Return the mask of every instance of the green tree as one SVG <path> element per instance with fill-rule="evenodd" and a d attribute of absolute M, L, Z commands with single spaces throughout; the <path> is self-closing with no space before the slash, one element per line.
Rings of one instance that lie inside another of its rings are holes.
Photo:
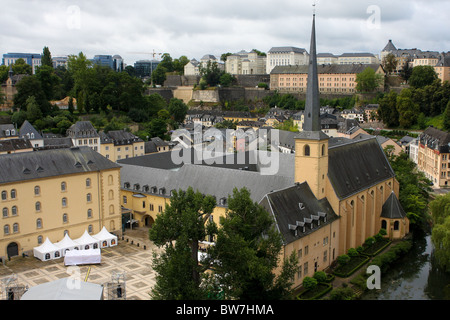
<path fill-rule="evenodd" d="M 198 261 L 199 244 L 207 235 L 212 236 L 216 233 L 217 229 L 210 217 L 216 205 L 215 199 L 209 195 L 205 196 L 199 192 L 195 192 L 191 187 L 186 191 L 174 191 L 170 199 L 170 203 L 162 213 L 158 215 L 152 227 L 149 231 L 149 238 L 159 247 L 164 249 L 160 256 L 154 255 L 153 267 L 156 272 L 156 283 L 152 291 L 153 299 L 188 300 L 206 298 L 207 294 L 201 284 L 203 274 L 209 266 L 202 265 L 202 261 Z"/>
<path fill-rule="evenodd" d="M 168 107 L 168 111 L 169 113 L 173 118 L 176 122 L 181 123 L 183 122 L 186 116 L 188 109 L 187 105 L 181 100 L 176 98 L 171 98 Z"/>
<path fill-rule="evenodd" d="M 433 67 L 431 66 L 417 66 L 413 68 L 409 81 L 410 86 L 417 88 L 421 88 L 431 84 L 437 79 L 438 79 L 437 75 Z"/>
<path fill-rule="evenodd" d="M 318 281 L 317 279 L 312 277 L 307 276 L 305 277 L 304 278 L 302 284 L 305 289 L 310 290 L 311 290 L 317 287 L 318 283 Z"/>
<path fill-rule="evenodd" d="M 382 65 L 386 73 L 390 74 L 397 69 L 398 62 L 394 54 L 390 53 L 384 57 L 382 63 Z"/>
<path fill-rule="evenodd" d="M 41 83 L 35 76 L 28 76 L 19 81 L 16 85 L 17 92 L 14 98 L 14 103 L 13 110 L 21 109 L 26 110 L 27 100 L 29 97 L 34 96 L 37 104 L 41 110 L 44 116 L 45 115 L 49 114 L 51 110 L 51 106 L 47 99 L 45 94 L 42 88 Z"/>
<path fill-rule="evenodd" d="M 164 83 L 167 77 L 166 74 L 169 71 L 160 63 L 153 72 L 152 71 L 151 77 L 153 84 L 158 85 L 164 85 Z"/>
<path fill-rule="evenodd" d="M 4 83 L 8 78 L 9 69 L 8 66 L 4 65 L 0 65 L 0 83 Z"/>
<path fill-rule="evenodd" d="M 27 120 L 31 123 L 32 123 L 41 118 L 43 114 L 42 113 L 39 106 L 36 101 L 35 96 L 31 96 L 27 99 L 26 104 L 26 112 Z"/>
<path fill-rule="evenodd" d="M 402 69 L 400 71 L 400 77 L 407 83 L 408 83 L 410 76 L 411 78 L 412 70 L 414 68 L 410 67 L 409 61 L 407 61 L 404 65 Z"/>
<path fill-rule="evenodd" d="M 431 201 L 429 205 L 430 207 L 434 225 L 432 231 L 432 236 L 431 238 L 434 245 L 435 249 L 434 253 L 439 264 L 441 266 L 448 272 L 450 272 L 450 194 L 436 196 L 435 200 Z"/>
<path fill-rule="evenodd" d="M 43 65 L 38 68 L 35 76 L 41 83 L 41 87 L 44 93 L 47 100 L 49 101 L 54 99 L 55 97 L 55 91 L 59 84 L 61 80 L 55 73 L 53 67 L 47 65 Z"/>
<path fill-rule="evenodd" d="M 228 87 L 232 85 L 236 82 L 236 78 L 232 75 L 229 73 L 223 73 L 220 78 L 219 81 L 220 85 L 224 87 Z"/>
<path fill-rule="evenodd" d="M 357 74 L 356 79 L 356 90 L 359 92 L 372 92 L 379 87 L 382 83 L 383 79 L 382 75 L 378 74 L 376 74 L 374 69 L 367 67 L 361 73 Z"/>
<path fill-rule="evenodd" d="M 70 96 L 68 102 L 68 110 L 72 115 L 74 111 L 73 97 L 71 96 Z"/>
<path fill-rule="evenodd" d="M 445 130 L 450 131 L 450 100 L 449 100 L 445 109 L 444 114 L 443 126 Z"/>
<path fill-rule="evenodd" d="M 201 65 L 200 63 L 199 72 L 203 80 L 205 80 L 207 85 L 211 86 L 209 87 L 214 87 L 218 85 L 220 81 L 220 79 L 223 73 L 219 68 L 218 64 L 215 60 L 213 63 L 210 59 L 204 67 L 202 63 Z"/>
<path fill-rule="evenodd" d="M 228 56 L 232 55 L 233 54 L 229 52 L 227 53 L 223 53 L 221 56 L 220 60 L 224 62 L 226 62 Z"/>
<path fill-rule="evenodd" d="M 20 58 L 14 61 L 16 62 L 12 65 L 13 74 L 14 73 L 15 75 L 22 74 L 26 74 L 31 75 L 32 73 L 32 67 L 26 63 L 24 59 Z"/>
<path fill-rule="evenodd" d="M 399 117 L 399 125 L 404 128 L 409 128 L 417 123 L 417 119 L 420 112 L 420 108 L 418 104 L 413 101 L 412 95 L 412 91 L 409 89 L 403 89 L 397 97 L 396 107 L 398 111 Z"/>
<path fill-rule="evenodd" d="M 282 249 L 282 238 L 275 226 L 273 219 L 265 209 L 250 199 L 250 192 L 245 188 L 239 190 L 235 188 L 228 200 L 228 208 L 225 216 L 220 218 L 220 225 L 215 246 L 211 250 L 210 261 L 217 261 L 213 266 L 225 294 L 226 299 L 240 299 L 244 300 L 253 299 L 269 300 L 278 299 L 285 299 L 291 296 L 292 279 L 297 269 L 297 258 L 295 252 L 278 265 L 280 253 Z M 273 272 L 280 266 L 278 276 Z"/>
<path fill-rule="evenodd" d="M 47 66 L 53 68 L 53 63 L 51 53 L 48 47 L 44 47 L 43 49 L 43 53 L 41 59 L 41 66 Z"/>
<path fill-rule="evenodd" d="M 178 72 L 181 75 L 185 74 L 184 73 L 184 67 L 188 62 L 189 64 L 189 59 L 185 56 L 184 55 L 177 59 L 174 59 L 173 64 L 174 71 Z"/>
<path fill-rule="evenodd" d="M 390 91 L 390 92 L 381 99 L 380 98 L 379 104 L 378 113 L 382 121 L 389 127 L 397 127 L 399 124 L 399 116 L 397 108 L 397 98 L 398 94 L 394 91 Z"/>

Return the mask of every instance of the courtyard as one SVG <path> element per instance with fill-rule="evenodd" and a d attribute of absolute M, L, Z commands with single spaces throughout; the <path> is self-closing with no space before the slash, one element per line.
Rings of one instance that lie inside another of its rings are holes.
<path fill-rule="evenodd" d="M 28 288 L 58 279 L 77 276 L 82 281 L 103 285 L 111 281 L 112 277 L 117 274 L 124 275 L 126 290 L 126 300 L 150 300 L 149 294 L 154 284 L 155 274 L 151 266 L 153 252 L 159 249 L 148 240 L 148 229 L 142 228 L 133 230 L 127 229 L 123 236 L 119 240 L 117 246 L 105 248 L 101 249 L 101 264 L 81 265 L 77 267 L 69 267 L 64 265 L 64 258 L 47 261 L 42 261 L 32 256 L 18 256 L 14 257 L 10 260 L 0 264 L 0 283 L 1 287 L 0 300 L 5 300 L 6 298 L 4 287 L 8 280 L 14 279 L 14 283 Z M 104 292 L 104 300 L 108 299 L 105 287 Z"/>

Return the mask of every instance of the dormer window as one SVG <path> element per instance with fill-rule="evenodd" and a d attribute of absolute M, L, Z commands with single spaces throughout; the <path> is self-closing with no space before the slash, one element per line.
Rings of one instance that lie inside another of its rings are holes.
<path fill-rule="evenodd" d="M 134 190 L 139 190 L 140 189 L 140 185 L 139 184 L 135 184 L 134 186 Z"/>
<path fill-rule="evenodd" d="M 226 198 L 224 197 L 222 198 L 220 198 L 220 205 L 225 205 L 226 203 Z"/>
<path fill-rule="evenodd" d="M 124 184 L 124 188 L 129 189 L 130 187 L 130 183 L 129 182 L 125 182 Z"/>
<path fill-rule="evenodd" d="M 153 193 L 157 193 L 157 188 L 158 187 L 154 186 L 151 188 L 151 192 Z"/>
<path fill-rule="evenodd" d="M 160 188 L 159 190 L 159 194 L 162 195 L 166 194 L 165 193 L 165 188 Z"/>

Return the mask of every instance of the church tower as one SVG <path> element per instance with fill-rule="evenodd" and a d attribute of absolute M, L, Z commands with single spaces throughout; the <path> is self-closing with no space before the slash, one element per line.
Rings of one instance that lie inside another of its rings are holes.
<path fill-rule="evenodd" d="M 323 199 L 326 195 L 326 185 L 328 170 L 328 141 L 329 137 L 321 131 L 320 116 L 320 105 L 316 51 L 315 26 L 315 14 L 313 14 L 312 31 L 311 36 L 309 66 L 308 73 L 306 98 L 303 129 L 295 138 L 295 182 L 301 183 L 306 181 L 317 199 Z"/>

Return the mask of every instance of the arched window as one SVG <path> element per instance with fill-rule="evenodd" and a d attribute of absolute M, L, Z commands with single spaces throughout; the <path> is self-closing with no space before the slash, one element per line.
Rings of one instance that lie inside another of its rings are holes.
<path fill-rule="evenodd" d="M 17 193 L 15 189 L 12 189 L 10 193 L 11 195 L 11 199 L 15 199 L 17 195 Z"/>
<path fill-rule="evenodd" d="M 86 180 L 86 187 L 91 187 L 91 180 L 92 179 L 88 178 Z"/>
<path fill-rule="evenodd" d="M 43 238 L 40 234 L 40 236 L 38 236 L 37 241 L 38 244 L 42 244 L 43 242 Z"/>
<path fill-rule="evenodd" d="M 42 228 L 42 221 L 39 217 L 36 221 L 36 227 L 39 228 L 37 229 Z"/>
<path fill-rule="evenodd" d="M 61 191 L 65 192 L 66 190 L 66 186 L 67 188 L 66 182 L 61 182 Z"/>
<path fill-rule="evenodd" d="M 4 218 L 8 217 L 9 213 L 9 211 L 7 207 L 4 207 L 2 211 L 3 215 L 3 219 Z"/>
<path fill-rule="evenodd" d="M 45 256 L 45 260 L 49 260 L 50 258 L 50 253 L 46 253 Z"/>
<path fill-rule="evenodd" d="M 321 151 L 322 156 L 325 156 L 325 145 L 322 145 L 322 153 Z"/>
<path fill-rule="evenodd" d="M 387 230 L 387 221 L 386 220 L 382 220 L 381 227 L 383 229 Z"/>
<path fill-rule="evenodd" d="M 86 201 L 89 202 L 93 201 L 92 200 L 92 197 L 90 193 L 88 193 L 86 197 Z"/>
<path fill-rule="evenodd" d="M 35 210 L 37 211 L 41 211 L 41 203 L 40 202 L 36 202 L 35 205 Z"/>
<path fill-rule="evenodd" d="M 88 225 L 88 233 L 92 233 L 93 231 L 93 226 L 92 225 Z"/>
<path fill-rule="evenodd" d="M 19 231 L 19 227 L 18 223 L 14 223 L 13 226 L 13 233 L 18 233 Z"/>
<path fill-rule="evenodd" d="M 395 221 L 394 224 L 394 230 L 399 230 L 399 221 Z"/>
<path fill-rule="evenodd" d="M 9 225 L 5 225 L 4 228 L 4 235 L 9 235 L 10 231 L 10 229 Z"/>
<path fill-rule="evenodd" d="M 7 200 L 7 192 L 6 191 L 2 191 L 1 196 L 2 200 Z"/>
<path fill-rule="evenodd" d="M 63 216 L 63 223 L 67 223 L 68 221 L 68 217 L 67 213 L 64 213 Z"/>
<path fill-rule="evenodd" d="M 92 218 L 92 209 L 88 209 L 87 212 L 87 218 Z"/>
<path fill-rule="evenodd" d="M 109 208 L 109 214 L 114 214 L 115 209 L 114 211 L 114 205 L 110 205 Z"/>
<path fill-rule="evenodd" d="M 114 194 L 113 190 L 109 190 L 109 200 L 113 200 L 114 198 Z"/>
<path fill-rule="evenodd" d="M 40 194 L 40 187 L 39 186 L 35 186 L 34 188 L 34 192 L 35 196 L 39 196 Z"/>
<path fill-rule="evenodd" d="M 63 197 L 65 198 L 62 198 L 62 205 L 63 207 L 67 207 L 67 198 Z"/>
<path fill-rule="evenodd" d="M 309 145 L 305 145 L 304 148 L 304 156 L 310 156 L 310 147 Z"/>
<path fill-rule="evenodd" d="M 11 209 L 12 212 L 12 216 L 17 216 L 18 212 L 17 206 L 13 206 Z"/>
<path fill-rule="evenodd" d="M 111 185 L 113 184 L 113 177 L 114 176 L 110 175 L 108 177 L 108 184 Z"/>

